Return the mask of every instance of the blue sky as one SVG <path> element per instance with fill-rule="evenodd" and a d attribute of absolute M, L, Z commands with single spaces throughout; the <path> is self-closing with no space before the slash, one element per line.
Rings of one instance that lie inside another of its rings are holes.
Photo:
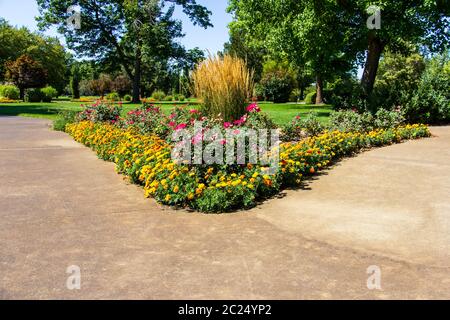
<path fill-rule="evenodd" d="M 177 15 L 183 22 L 183 27 L 186 37 L 179 41 L 188 49 L 198 47 L 203 50 L 208 50 L 213 53 L 222 50 L 224 44 L 229 39 L 227 25 L 233 19 L 230 15 L 226 13 L 227 0 L 198 0 L 197 2 L 207 7 L 212 13 L 212 22 L 215 28 L 209 28 L 206 30 L 198 26 L 194 27 L 187 17 L 181 13 L 181 10 L 177 10 Z M 11 25 L 21 26 L 25 26 L 32 30 L 37 29 L 34 17 L 38 15 L 37 5 L 35 0 L 0 0 L 0 16 L 9 21 Z M 45 33 L 53 36 L 58 35 L 54 29 Z"/>

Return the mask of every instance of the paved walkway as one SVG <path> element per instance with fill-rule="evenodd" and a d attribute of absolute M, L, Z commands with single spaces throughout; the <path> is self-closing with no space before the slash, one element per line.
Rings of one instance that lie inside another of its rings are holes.
<path fill-rule="evenodd" d="M 114 172 L 114 165 L 98 160 L 92 151 L 74 142 L 67 135 L 48 130 L 49 121 L 0 116 L 0 299 L 31 298 L 46 299 L 116 299 L 121 298 L 152 299 L 327 299 L 450 298 L 450 127 L 433 128 L 435 138 L 409 142 L 368 152 L 343 162 L 311 183 L 307 190 L 289 191 L 283 199 L 274 199 L 248 212 L 228 215 L 204 215 L 162 208 L 153 201 L 144 199 L 142 190 L 126 182 Z M 69 291 L 66 287 L 66 270 L 71 264 L 81 267 L 82 290 Z M 380 266 L 382 290 L 368 291 L 366 269 L 372 265 Z"/>

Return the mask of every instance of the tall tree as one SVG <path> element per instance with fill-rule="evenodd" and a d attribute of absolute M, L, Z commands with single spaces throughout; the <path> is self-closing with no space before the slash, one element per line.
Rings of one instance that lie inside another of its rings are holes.
<path fill-rule="evenodd" d="M 373 90 L 381 58 L 386 49 L 392 52 L 401 52 L 412 44 L 419 46 L 426 46 L 430 51 L 441 52 L 450 44 L 450 6 L 448 0 L 411 0 L 407 1 L 389 0 L 339 0 L 340 23 L 346 26 L 351 34 L 350 41 L 353 47 L 357 49 L 359 53 L 365 55 L 364 70 L 361 83 L 366 96 L 370 96 Z M 370 28 L 366 27 L 369 17 L 377 13 L 367 10 L 371 7 L 379 9 L 380 28 Z"/>
<path fill-rule="evenodd" d="M 114 56 L 117 62 L 121 64 L 129 78 L 133 80 L 133 102 L 139 102 L 142 70 L 142 62 L 145 56 L 155 56 L 163 53 L 169 56 L 176 56 L 179 46 L 174 40 L 182 36 L 180 21 L 173 19 L 174 7 L 179 5 L 194 24 L 206 28 L 213 25 L 210 22 L 210 12 L 203 6 L 197 4 L 195 0 L 85 0 L 77 2 L 81 12 L 81 26 L 80 30 L 74 30 L 66 22 L 72 15 L 66 11 L 73 4 L 73 0 L 37 0 L 40 12 L 39 23 L 41 27 L 45 29 L 51 25 L 57 25 L 59 32 L 65 35 L 67 44 L 79 54 L 101 59 Z"/>
<path fill-rule="evenodd" d="M 350 66 L 353 57 L 346 52 L 348 48 L 343 44 L 347 39 L 344 27 L 336 23 L 336 14 L 338 7 L 335 0 L 287 0 L 283 1 L 261 0 L 231 0 L 229 10 L 234 13 L 235 18 L 231 25 L 231 29 L 239 29 L 244 30 L 258 41 L 263 42 L 271 54 L 284 55 L 300 69 L 307 67 L 313 70 L 316 78 L 317 96 L 316 103 L 323 103 L 323 91 L 325 78 L 336 69 L 344 65 Z"/>
<path fill-rule="evenodd" d="M 37 88 L 42 87 L 46 84 L 47 72 L 40 63 L 34 60 L 28 55 L 23 55 L 14 61 L 10 61 L 5 64 L 6 70 L 6 79 L 12 82 L 19 88 L 20 92 L 20 99 L 24 101 L 25 95 L 25 89 L 32 88 Z"/>
<path fill-rule="evenodd" d="M 67 77 L 66 76 L 67 57 L 63 46 L 59 43 L 58 39 L 50 37 L 46 37 L 40 34 L 31 32 L 26 28 L 17 28 L 10 25 L 4 20 L 0 19 L 0 81 L 4 81 L 5 71 L 4 67 L 6 61 L 13 61 L 25 54 L 29 56 L 34 60 L 39 62 L 47 71 L 48 75 L 48 84 L 54 87 L 60 92 L 62 92 L 66 84 Z"/>

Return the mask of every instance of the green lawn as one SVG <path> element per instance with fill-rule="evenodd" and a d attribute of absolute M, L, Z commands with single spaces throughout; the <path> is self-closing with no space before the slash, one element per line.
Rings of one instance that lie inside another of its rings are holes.
<path fill-rule="evenodd" d="M 0 115 L 19 116 L 38 118 L 55 119 L 60 111 L 66 110 L 81 111 L 82 107 L 80 106 L 87 103 L 64 101 L 62 101 L 55 101 L 51 103 L 22 103 L 0 104 Z M 297 114 L 304 115 L 313 110 L 319 114 L 321 121 L 326 122 L 332 109 L 331 106 L 319 106 L 299 104 L 285 104 L 259 103 L 260 106 L 263 111 L 268 113 L 277 124 L 282 125 L 287 123 L 293 119 Z M 175 103 L 155 103 L 155 105 L 160 106 L 163 110 L 167 112 L 172 108 Z M 136 108 L 140 105 L 137 104 L 124 104 L 124 113 Z M 188 103 L 181 103 L 184 105 Z"/>

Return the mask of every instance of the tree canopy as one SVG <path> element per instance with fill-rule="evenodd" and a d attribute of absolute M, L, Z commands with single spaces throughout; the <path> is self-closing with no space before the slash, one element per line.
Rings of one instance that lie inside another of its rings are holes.
<path fill-rule="evenodd" d="M 7 23 L 5 20 L 0 19 L 0 81 L 5 80 L 5 63 L 9 61 L 14 61 L 23 55 L 27 55 L 34 60 L 40 63 L 45 70 L 48 76 L 48 84 L 54 87 L 60 92 L 64 89 L 66 77 L 67 56 L 64 48 L 56 38 L 46 37 L 37 33 L 32 33 L 26 28 L 16 28 Z"/>
<path fill-rule="evenodd" d="M 64 34 L 69 47 L 82 56 L 87 56 L 101 60 L 112 59 L 120 64 L 128 76 L 133 82 L 133 102 L 138 102 L 140 98 L 142 67 L 143 60 L 175 58 L 182 56 L 186 51 L 175 40 L 183 36 L 181 22 L 173 17 L 175 7 L 179 6 L 194 24 L 206 28 L 212 25 L 210 21 L 210 12 L 203 6 L 197 4 L 195 0 L 86 0 L 78 2 L 81 16 L 81 26 L 80 30 L 75 30 L 66 22 L 72 15 L 66 11 L 72 4 L 72 0 L 37 0 L 40 12 L 39 23 L 41 28 L 45 29 L 51 25 L 56 25 L 60 33 Z"/>
<path fill-rule="evenodd" d="M 317 101 L 321 102 L 322 81 L 332 74 L 346 72 L 360 64 L 365 66 L 361 84 L 367 97 L 372 93 L 378 69 L 380 59 L 386 48 L 392 51 L 401 51 L 413 44 L 419 47 L 426 47 L 432 51 L 441 51 L 448 47 L 450 40 L 449 28 L 450 24 L 448 3 L 444 0 L 435 1 L 425 0 L 400 1 L 394 0 L 286 0 L 282 1 L 264 0 L 230 0 L 229 11 L 234 14 L 234 20 L 231 25 L 231 29 L 243 30 L 246 35 L 263 44 L 272 54 L 286 55 L 289 60 L 300 66 L 305 65 L 311 68 L 316 75 L 317 89 Z M 367 28 L 367 22 L 372 13 L 367 10 L 371 6 L 378 6 L 381 14 L 381 29 L 371 29 Z"/>

